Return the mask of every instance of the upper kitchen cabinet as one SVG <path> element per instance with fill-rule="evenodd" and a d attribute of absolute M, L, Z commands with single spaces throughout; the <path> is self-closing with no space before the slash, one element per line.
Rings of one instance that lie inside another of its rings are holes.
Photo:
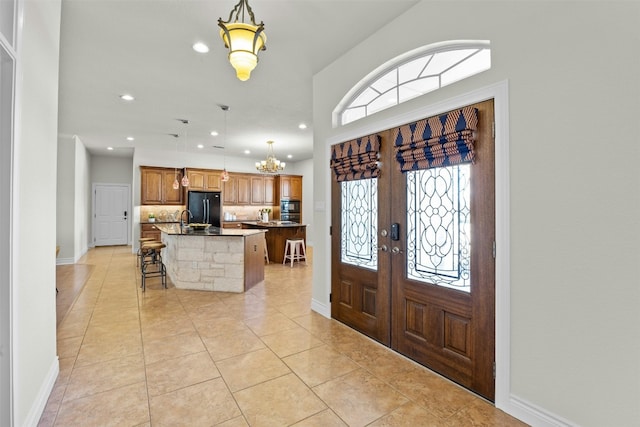
<path fill-rule="evenodd" d="M 302 176 L 294 175 L 279 175 L 276 180 L 276 188 L 278 192 L 277 195 L 279 200 L 287 199 L 294 200 L 302 200 Z"/>
<path fill-rule="evenodd" d="M 276 200 L 275 195 L 275 177 L 271 176 L 264 176 L 264 205 L 268 206 L 272 206 L 276 205 L 280 202 Z"/>
<path fill-rule="evenodd" d="M 187 175 L 189 179 L 189 189 L 195 190 L 214 191 L 222 191 L 221 175 L 222 171 L 218 170 L 196 169 L 187 169 Z"/>
<path fill-rule="evenodd" d="M 176 178 L 179 182 L 182 177 L 182 171 L 171 168 L 162 168 L 141 166 L 141 205 L 184 205 L 183 189 L 180 186 L 177 190 L 173 189 L 173 184 Z"/>
<path fill-rule="evenodd" d="M 222 189 L 223 204 L 227 205 L 237 205 L 238 198 L 237 181 L 236 174 L 229 173 L 229 181 L 223 182 Z"/>
<path fill-rule="evenodd" d="M 275 198 L 275 176 L 265 175 L 266 176 L 252 174 L 250 175 L 251 181 L 251 205 L 276 206 L 278 203 Z"/>
<path fill-rule="evenodd" d="M 251 179 L 251 204 L 260 205 L 264 204 L 265 197 L 264 178 L 263 176 L 251 176 L 250 181 Z"/>
<path fill-rule="evenodd" d="M 247 205 L 251 204 L 251 175 L 234 173 L 229 173 L 229 180 L 223 183 L 223 201 L 225 205 Z"/>
<path fill-rule="evenodd" d="M 237 175 L 237 188 L 238 192 L 237 205 L 247 205 L 251 204 L 252 183 L 250 175 L 246 175 Z"/>
<path fill-rule="evenodd" d="M 275 197 L 275 178 L 272 176 L 265 176 L 254 174 L 230 173 L 230 178 L 228 182 L 223 183 L 223 198 L 224 204 L 228 206 L 237 205 L 275 206 L 279 203 Z"/>

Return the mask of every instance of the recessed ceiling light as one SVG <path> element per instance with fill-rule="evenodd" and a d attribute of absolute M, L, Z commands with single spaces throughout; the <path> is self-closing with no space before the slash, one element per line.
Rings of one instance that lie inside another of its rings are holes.
<path fill-rule="evenodd" d="M 209 47 L 205 44 L 202 42 L 198 42 L 194 44 L 193 43 L 192 49 L 199 53 L 208 53 L 209 51 Z"/>
<path fill-rule="evenodd" d="M 287 158 L 291 159 L 292 157 L 293 159 L 293 155 L 289 154 L 288 153 Z"/>
<path fill-rule="evenodd" d="M 122 100 L 129 101 L 133 101 L 135 99 L 132 95 L 128 94 L 123 94 L 119 96 Z"/>
<path fill-rule="evenodd" d="M 244 149 L 244 154 L 251 154 L 250 150 L 246 149 L 245 151 Z"/>
<path fill-rule="evenodd" d="M 135 139 L 134 137 L 130 136 L 129 135 L 126 139 L 129 141 L 134 141 Z"/>
<path fill-rule="evenodd" d="M 300 128 L 298 129 L 306 129 L 307 127 L 308 126 L 304 123 L 300 123 L 298 127 Z"/>
<path fill-rule="evenodd" d="M 201 149 L 205 146 L 203 144 L 199 144 L 198 143 L 197 148 Z"/>
<path fill-rule="evenodd" d="M 212 136 L 217 136 L 219 135 L 217 131 L 211 131 L 210 134 Z"/>
<path fill-rule="evenodd" d="M 111 151 L 115 149 L 112 147 L 107 147 L 107 150 Z"/>

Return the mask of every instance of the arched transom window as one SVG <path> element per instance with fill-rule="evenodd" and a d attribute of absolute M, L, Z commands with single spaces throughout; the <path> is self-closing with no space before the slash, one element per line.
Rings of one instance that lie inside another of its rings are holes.
<path fill-rule="evenodd" d="M 372 72 L 349 91 L 334 111 L 334 126 L 344 125 L 453 83 L 491 68 L 491 55 L 489 41 L 450 41 L 426 46 L 410 51 L 387 62 Z"/>

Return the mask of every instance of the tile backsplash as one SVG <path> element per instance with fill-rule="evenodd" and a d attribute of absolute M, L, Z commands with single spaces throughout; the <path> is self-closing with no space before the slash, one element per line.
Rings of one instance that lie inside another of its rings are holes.
<path fill-rule="evenodd" d="M 187 206 L 167 205 L 140 205 L 140 222 L 148 222 L 148 218 L 150 213 L 154 214 L 156 222 L 171 221 L 180 221 L 179 215 Z M 224 220 L 226 212 L 235 216 L 237 221 L 248 220 L 254 220 L 258 219 L 258 213 L 263 209 L 271 209 L 269 216 L 270 219 L 279 219 L 279 207 L 275 206 L 255 206 L 257 205 L 247 206 L 234 205 L 232 206 L 223 206 L 222 220 Z"/>
<path fill-rule="evenodd" d="M 275 208 L 274 206 L 259 206 L 253 205 L 251 206 L 223 206 L 223 220 L 227 211 L 230 214 L 235 215 L 237 221 L 246 220 L 254 220 L 258 219 L 258 213 L 263 209 L 271 209 L 269 216 L 270 220 L 274 218 Z"/>
<path fill-rule="evenodd" d="M 149 213 L 153 213 L 157 221 L 179 221 L 179 216 L 181 212 L 185 209 L 185 206 L 169 205 L 141 205 L 140 208 L 140 222 L 147 222 L 149 217 Z"/>

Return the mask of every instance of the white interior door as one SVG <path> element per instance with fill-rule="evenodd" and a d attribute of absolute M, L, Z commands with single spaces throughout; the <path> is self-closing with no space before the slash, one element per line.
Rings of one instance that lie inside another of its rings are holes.
<path fill-rule="evenodd" d="M 129 186 L 122 184 L 94 184 L 94 246 L 120 245 L 124 245 L 128 243 L 128 236 L 130 213 L 129 205 L 130 195 Z"/>

